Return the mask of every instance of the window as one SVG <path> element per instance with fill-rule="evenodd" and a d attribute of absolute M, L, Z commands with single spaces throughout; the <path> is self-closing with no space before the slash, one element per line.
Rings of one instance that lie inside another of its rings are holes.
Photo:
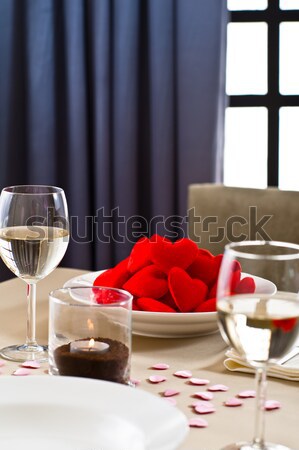
<path fill-rule="evenodd" d="M 227 31 L 227 58 L 226 91 L 229 98 L 229 105 L 226 111 L 225 131 L 224 183 L 231 186 L 257 187 L 278 186 L 283 189 L 299 190 L 299 54 L 296 46 L 299 41 L 299 0 L 227 0 L 227 5 L 230 12 L 230 20 Z"/>

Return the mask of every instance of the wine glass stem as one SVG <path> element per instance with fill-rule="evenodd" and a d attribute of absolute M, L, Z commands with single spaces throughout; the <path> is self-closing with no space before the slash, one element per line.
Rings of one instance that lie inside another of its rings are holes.
<path fill-rule="evenodd" d="M 37 345 L 35 333 L 36 333 L 36 284 L 34 283 L 29 283 L 27 286 L 27 332 L 26 345 L 30 347 L 36 347 Z"/>
<path fill-rule="evenodd" d="M 254 438 L 253 440 L 254 448 L 259 449 L 264 449 L 264 440 L 265 418 L 265 405 L 267 384 L 266 373 L 266 367 L 256 369 L 256 404 L 255 423 Z"/>

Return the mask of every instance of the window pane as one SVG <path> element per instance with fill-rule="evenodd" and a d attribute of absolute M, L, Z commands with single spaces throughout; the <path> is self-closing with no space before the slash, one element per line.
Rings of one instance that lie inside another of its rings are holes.
<path fill-rule="evenodd" d="M 299 0 L 280 0 L 280 9 L 290 10 L 295 9 L 299 9 Z"/>
<path fill-rule="evenodd" d="M 268 6 L 268 1 L 266 0 L 228 0 L 227 3 L 227 8 L 232 11 L 237 10 L 265 10 Z"/>
<path fill-rule="evenodd" d="M 262 22 L 260 23 L 232 23 L 228 24 L 227 42 L 227 61 L 226 84 L 226 91 L 228 95 L 267 94 L 267 24 Z"/>
<path fill-rule="evenodd" d="M 279 125 L 280 123 L 279 136 L 279 186 L 281 189 L 294 190 L 299 190 L 299 154 L 298 150 L 299 146 L 299 129 L 298 125 L 299 121 L 299 107 L 284 107 L 280 109 L 280 117 Z"/>
<path fill-rule="evenodd" d="M 226 109 L 225 132 L 224 174 L 224 184 L 232 186 L 266 188 L 267 184 L 267 109 L 263 107 L 234 107 Z"/>
<path fill-rule="evenodd" d="M 299 22 L 282 22 L 280 25 L 280 68 L 279 72 L 280 82 L 280 93 L 286 95 L 299 94 L 299 55 L 298 51 L 299 33 Z"/>

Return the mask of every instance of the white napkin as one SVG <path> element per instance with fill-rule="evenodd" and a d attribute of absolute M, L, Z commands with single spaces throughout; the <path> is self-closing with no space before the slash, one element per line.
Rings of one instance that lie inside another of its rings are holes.
<path fill-rule="evenodd" d="M 283 379 L 294 381 L 299 381 L 299 354 L 283 364 L 277 364 L 269 367 L 267 371 L 267 376 Z M 224 354 L 228 357 L 224 361 L 224 365 L 227 369 L 231 371 L 235 371 L 247 373 L 255 373 L 254 369 L 245 361 L 232 349 L 230 349 Z"/>

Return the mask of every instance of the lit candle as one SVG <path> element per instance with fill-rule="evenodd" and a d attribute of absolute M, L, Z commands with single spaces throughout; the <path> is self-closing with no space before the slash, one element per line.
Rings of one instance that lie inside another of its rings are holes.
<path fill-rule="evenodd" d="M 70 343 L 70 351 L 73 352 L 96 353 L 103 353 L 109 350 L 109 344 L 108 344 L 104 342 L 96 341 L 94 339 L 90 339 L 89 342 L 87 340 L 83 340 L 75 341 Z"/>

